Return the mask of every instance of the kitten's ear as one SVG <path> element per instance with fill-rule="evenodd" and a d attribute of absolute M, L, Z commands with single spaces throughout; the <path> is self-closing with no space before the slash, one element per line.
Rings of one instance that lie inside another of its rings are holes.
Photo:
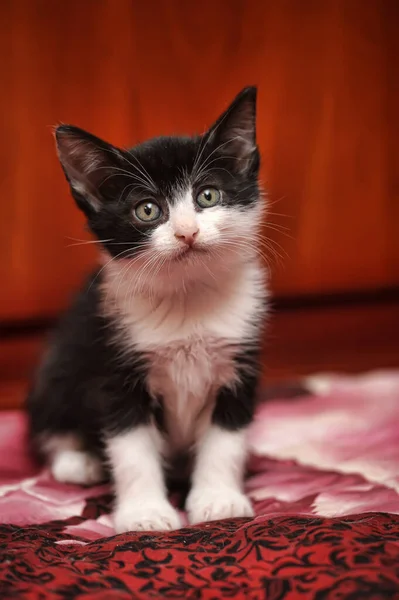
<path fill-rule="evenodd" d="M 79 207 L 88 214 L 99 211 L 104 200 L 104 191 L 101 187 L 115 166 L 120 165 L 121 157 L 119 149 L 77 127 L 69 125 L 61 125 L 55 129 L 55 136 L 58 156 L 74 197 Z"/>
<path fill-rule="evenodd" d="M 245 173 L 252 168 L 259 166 L 259 155 L 256 140 L 256 107 L 257 87 L 246 87 L 236 97 L 224 113 L 217 120 L 207 133 L 209 140 L 219 147 L 221 154 L 237 159 L 237 168 L 240 172 Z"/>

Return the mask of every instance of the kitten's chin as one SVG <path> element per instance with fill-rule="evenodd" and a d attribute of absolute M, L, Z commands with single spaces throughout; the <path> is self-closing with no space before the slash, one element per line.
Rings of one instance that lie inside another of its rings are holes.
<path fill-rule="evenodd" d="M 209 249 L 203 247 L 195 246 L 181 249 L 174 253 L 170 258 L 170 262 L 183 263 L 187 263 L 195 261 L 198 262 L 198 260 L 209 259 L 211 253 Z"/>
<path fill-rule="evenodd" d="M 225 247 L 221 246 L 208 246 L 194 247 L 175 254 L 166 262 L 164 267 L 158 272 L 156 285 L 163 279 L 163 285 L 162 289 L 166 289 L 170 285 L 175 291 L 180 287 L 186 291 L 197 284 L 206 284 L 214 286 L 216 282 L 223 280 L 232 273 L 236 273 L 243 267 L 255 256 L 255 252 L 247 252 L 243 251 L 239 252 L 233 247 Z"/>
<path fill-rule="evenodd" d="M 162 275 L 182 282 L 195 281 L 204 281 L 210 278 L 214 280 L 220 275 L 236 270 L 240 265 L 244 265 L 255 256 L 256 252 L 251 246 L 237 248 L 235 244 L 232 243 L 228 245 L 218 244 L 205 246 L 205 244 L 179 249 L 170 254 L 164 264 L 164 268 L 159 271 L 157 276 Z"/>
<path fill-rule="evenodd" d="M 137 256 L 132 259 L 113 259 L 104 252 L 102 257 L 103 269 L 103 275 L 108 281 L 109 287 L 117 293 L 125 294 L 125 286 L 127 286 L 130 294 L 161 296 L 183 292 L 184 294 L 203 286 L 213 287 L 246 266 L 251 257 L 249 252 L 237 252 L 234 247 L 212 246 L 202 245 L 163 254 L 159 253 L 159 261 L 148 264 L 148 259 Z"/>

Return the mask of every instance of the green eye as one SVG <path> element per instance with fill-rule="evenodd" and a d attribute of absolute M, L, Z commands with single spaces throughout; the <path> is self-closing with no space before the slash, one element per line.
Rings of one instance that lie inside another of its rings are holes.
<path fill-rule="evenodd" d="M 161 215 L 161 210 L 159 206 L 153 202 L 146 201 L 139 204 L 135 207 L 135 214 L 137 218 L 141 221 L 148 222 L 157 220 Z"/>
<path fill-rule="evenodd" d="M 196 201 L 201 208 L 205 208 L 212 207 L 218 204 L 220 200 L 221 195 L 219 191 L 215 188 L 207 188 L 198 194 Z"/>

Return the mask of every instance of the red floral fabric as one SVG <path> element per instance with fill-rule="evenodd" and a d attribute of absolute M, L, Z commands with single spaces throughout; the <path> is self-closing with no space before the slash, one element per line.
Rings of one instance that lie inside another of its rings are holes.
<path fill-rule="evenodd" d="M 86 543 L 77 537 L 70 543 L 71 536 L 65 533 L 65 523 L 61 521 L 23 528 L 8 525 L 0 528 L 1 561 L 0 568 L 0 597 L 57 600 L 81 599 L 87 600 L 172 598 L 214 600 L 222 598 L 260 600 L 323 600 L 399 598 L 399 516 L 370 513 L 358 517 L 324 518 L 281 516 L 253 521 L 240 519 L 193 527 L 167 534 L 124 534 Z M 93 518 L 109 504 L 101 498 L 87 503 L 84 516 Z M 68 519 L 68 526 L 82 522 L 83 518 Z"/>

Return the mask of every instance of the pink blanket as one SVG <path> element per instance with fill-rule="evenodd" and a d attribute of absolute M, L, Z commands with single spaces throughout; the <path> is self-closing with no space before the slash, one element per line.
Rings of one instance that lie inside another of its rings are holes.
<path fill-rule="evenodd" d="M 234 539 L 239 531 L 255 531 L 265 537 L 271 520 L 288 519 L 296 518 L 312 518 L 305 523 L 362 523 L 374 518 L 370 513 L 389 513 L 390 523 L 375 521 L 369 526 L 395 532 L 395 565 L 399 564 L 399 498 L 399 372 L 375 372 L 360 377 L 320 376 L 309 378 L 305 381 L 309 394 L 285 400 L 274 400 L 262 403 L 250 435 L 252 450 L 247 490 L 254 503 L 257 516 L 254 521 L 240 520 L 217 526 Z M 28 454 L 25 442 L 26 424 L 24 415 L 19 412 L 7 412 L 0 415 L 0 524 L 7 526 L 4 530 L 8 540 L 23 539 L 23 533 L 34 525 L 54 551 L 61 552 L 89 552 L 92 545 L 114 534 L 109 514 L 110 501 L 109 490 L 105 485 L 87 489 L 55 483 L 46 470 L 39 470 Z M 136 533 L 111 538 L 116 546 L 127 539 L 145 539 Z M 396 582 L 386 577 L 394 587 L 390 588 L 399 594 L 399 571 Z M 12 578 L 9 564 L 3 564 L 3 576 Z M 278 598 L 296 598 L 288 588 Z M 202 527 L 182 529 L 189 536 Z M 268 561 L 264 559 L 261 567 L 266 569 Z M 15 580 L 9 589 L 18 589 Z M 137 592 L 137 598 L 148 597 Z M 176 581 L 180 578 L 177 564 Z M 89 596 L 104 599 L 110 596 Z M 54 536 L 47 539 L 50 529 Z M 205 594 L 192 597 L 209 597 Z"/>

